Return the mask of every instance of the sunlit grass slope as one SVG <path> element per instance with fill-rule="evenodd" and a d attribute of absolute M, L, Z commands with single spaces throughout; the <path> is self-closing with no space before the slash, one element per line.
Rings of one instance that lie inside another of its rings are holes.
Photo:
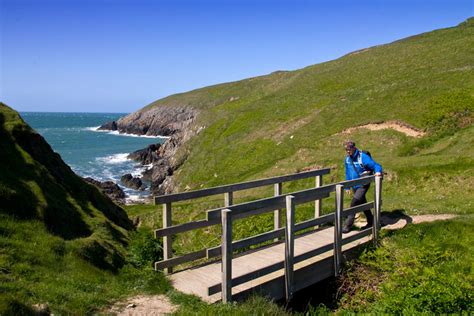
<path fill-rule="evenodd" d="M 155 289 L 151 284 L 159 282 L 160 278 L 158 274 L 137 269 L 130 264 L 126 249 L 133 226 L 124 211 L 92 186 L 87 184 L 75 175 L 39 134 L 30 128 L 14 110 L 0 103 L 0 315 L 31 313 L 33 304 L 47 304 L 53 313 L 83 314 L 93 311 L 114 299 L 134 292 Z"/>
<path fill-rule="evenodd" d="M 370 150 L 389 174 L 387 189 L 387 207 L 432 212 L 468 212 L 473 209 L 467 197 L 471 194 L 473 160 L 467 148 L 472 148 L 472 116 L 474 105 L 474 19 L 472 18 L 455 27 L 433 31 L 349 54 L 336 60 L 293 71 L 282 71 L 259 77 L 209 87 L 168 97 L 147 106 L 144 110 L 159 106 L 189 105 L 201 110 L 195 128 L 206 127 L 178 152 L 178 159 L 185 162 L 175 175 L 180 192 L 187 186 L 194 189 L 268 176 L 292 173 L 308 166 L 333 167 L 337 180 L 343 177 L 341 141 L 352 137 L 363 149 Z M 369 123 L 397 120 L 427 133 L 422 139 L 415 139 L 393 131 L 370 132 L 361 130 L 349 135 L 337 134 L 347 128 Z"/>

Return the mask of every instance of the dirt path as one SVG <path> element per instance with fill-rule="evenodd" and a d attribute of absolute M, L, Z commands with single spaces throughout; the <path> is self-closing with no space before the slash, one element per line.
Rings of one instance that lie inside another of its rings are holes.
<path fill-rule="evenodd" d="M 407 224 L 416 224 L 426 222 L 430 222 L 440 220 L 445 220 L 452 219 L 458 215 L 452 214 L 436 214 L 418 215 L 410 216 L 403 214 L 381 213 L 381 221 L 382 229 L 393 230 L 404 228 Z M 365 217 L 363 218 L 357 219 L 355 225 L 361 227 L 366 224 Z"/>
<path fill-rule="evenodd" d="M 164 315 L 172 313 L 177 310 L 177 306 L 173 305 L 165 295 L 138 295 L 140 296 L 131 297 L 124 301 L 119 302 L 112 306 L 107 312 L 107 314 L 112 314 L 122 316 L 130 316 L 134 315 L 147 316 Z"/>
<path fill-rule="evenodd" d="M 425 132 L 422 131 L 408 125 L 408 124 L 398 121 L 389 121 L 385 122 L 379 123 L 374 123 L 358 126 L 352 127 L 344 130 L 339 134 L 349 134 L 359 129 L 365 128 L 373 131 L 385 129 L 392 129 L 399 132 L 411 137 L 419 138 L 425 135 Z"/>

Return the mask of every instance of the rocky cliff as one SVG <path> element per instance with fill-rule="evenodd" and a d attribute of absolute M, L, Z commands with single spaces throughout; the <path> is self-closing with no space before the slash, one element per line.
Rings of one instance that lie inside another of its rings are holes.
<path fill-rule="evenodd" d="M 197 110 L 190 106 L 168 106 L 167 105 L 151 108 L 145 108 L 141 110 L 130 114 L 116 121 L 108 122 L 98 128 L 101 130 L 112 130 L 130 134 L 153 136 L 166 136 L 169 138 L 162 144 L 156 144 L 152 149 L 151 147 L 132 153 L 129 157 L 144 164 L 152 164 L 152 167 L 143 174 L 145 179 L 151 181 L 151 187 L 150 189 L 153 194 L 163 194 L 172 192 L 174 187 L 172 176 L 174 171 L 179 167 L 179 163 L 175 157 L 176 152 L 181 145 L 192 137 L 195 133 L 191 127 L 198 114 Z"/>

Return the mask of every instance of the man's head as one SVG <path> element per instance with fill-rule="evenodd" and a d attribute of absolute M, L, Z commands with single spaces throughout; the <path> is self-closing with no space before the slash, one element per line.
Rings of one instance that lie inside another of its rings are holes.
<path fill-rule="evenodd" d="M 344 143 L 344 147 L 347 154 L 351 156 L 353 155 L 356 149 L 356 146 L 354 142 L 350 140 L 349 140 Z"/>

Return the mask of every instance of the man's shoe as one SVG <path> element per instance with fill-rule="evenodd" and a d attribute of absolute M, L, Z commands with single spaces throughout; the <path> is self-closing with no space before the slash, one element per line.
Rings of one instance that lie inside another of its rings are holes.
<path fill-rule="evenodd" d="M 351 229 L 351 226 L 345 225 L 342 230 L 343 233 L 349 233 Z"/>

